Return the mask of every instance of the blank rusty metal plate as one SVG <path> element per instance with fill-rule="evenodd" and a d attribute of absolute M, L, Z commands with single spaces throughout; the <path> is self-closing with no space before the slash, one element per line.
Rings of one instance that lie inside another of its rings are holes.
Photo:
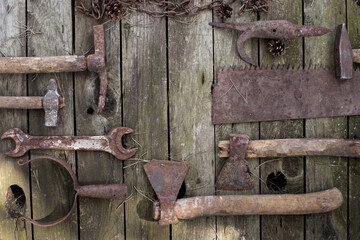
<path fill-rule="evenodd" d="M 319 67 L 312 67 L 304 69 L 295 67 L 269 67 L 261 69 L 249 68 L 245 67 L 236 69 L 218 70 L 217 75 L 217 82 L 214 86 L 213 93 L 213 111 L 212 116 L 213 124 L 219 124 L 282 120 L 356 115 L 360 115 L 360 95 L 358 92 L 360 88 L 360 74 L 358 70 L 354 72 L 353 79 L 346 81 L 337 80 L 335 76 L 335 70 Z"/>

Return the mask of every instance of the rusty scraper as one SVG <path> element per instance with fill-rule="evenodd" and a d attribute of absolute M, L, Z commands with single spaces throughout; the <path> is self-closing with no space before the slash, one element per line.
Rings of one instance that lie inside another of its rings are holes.
<path fill-rule="evenodd" d="M 260 21 L 245 23 L 209 23 L 211 26 L 242 31 L 243 33 L 239 36 L 236 44 L 238 53 L 243 60 L 253 65 L 256 65 L 255 61 L 249 57 L 246 53 L 244 49 L 244 44 L 248 39 L 253 38 L 275 39 L 290 40 L 295 39 L 301 37 L 312 37 L 321 36 L 332 31 L 326 28 L 318 26 L 310 26 L 296 25 L 292 23 L 285 20 L 271 20 L 269 21 Z"/>
<path fill-rule="evenodd" d="M 249 136 L 238 134 L 230 134 L 230 141 L 220 141 L 218 145 L 220 149 L 219 157 L 229 157 L 219 174 L 215 187 L 220 190 L 235 190 L 250 189 L 254 187 L 251 177 L 251 173 L 248 168 L 246 158 L 290 157 L 307 156 L 327 156 L 360 158 L 360 140 L 354 139 L 280 139 L 258 140 L 249 141 Z"/>
<path fill-rule="evenodd" d="M 0 57 L 0 73 L 44 73 L 67 72 L 76 72 L 88 70 L 92 72 L 96 72 L 99 76 L 100 81 L 100 85 L 98 105 L 97 113 L 101 114 L 105 105 L 106 92 L 107 86 L 107 80 L 106 63 L 105 48 L 104 29 L 103 25 L 97 25 L 93 27 L 94 37 L 94 43 L 95 53 L 86 57 L 87 56 L 63 56 L 41 57 Z"/>
<path fill-rule="evenodd" d="M 188 169 L 188 164 L 185 162 L 179 162 L 159 160 L 153 160 L 144 165 L 145 172 L 159 200 L 153 203 L 153 216 L 154 220 L 158 220 L 161 225 L 178 223 L 178 219 L 191 219 L 206 216 L 223 216 L 246 215 L 290 215 L 307 214 L 328 212 L 341 206 L 343 199 L 341 192 L 336 188 L 330 189 L 326 191 L 304 194 L 249 195 L 205 196 L 201 196 L 179 199 L 177 201 L 177 196 Z"/>
<path fill-rule="evenodd" d="M 44 109 L 45 113 L 45 126 L 52 127 L 57 126 L 58 114 L 58 110 L 64 106 L 64 98 L 60 97 L 60 96 L 57 90 L 57 84 L 54 79 L 50 79 L 47 88 L 47 92 L 44 97 L 30 96 L 19 96 L 21 97 L 13 96 L 0 96 L 0 108 L 7 109 Z"/>
<path fill-rule="evenodd" d="M 47 159 L 51 161 L 55 162 L 61 165 L 69 174 L 72 180 L 75 193 L 73 203 L 68 213 L 58 219 L 50 221 L 48 219 L 52 217 L 58 208 L 64 209 L 64 206 L 59 206 L 55 207 L 54 211 L 47 216 L 39 220 L 35 220 L 25 216 L 21 216 L 19 220 L 29 222 L 35 225 L 44 227 L 53 226 L 62 222 L 68 218 L 74 210 L 75 210 L 78 196 L 93 198 L 98 198 L 120 200 L 125 201 L 127 194 L 127 184 L 114 184 L 92 185 L 88 185 L 82 186 L 80 185 L 75 173 L 73 171 L 70 166 L 63 161 L 57 158 L 49 156 L 38 156 L 38 157 L 27 160 L 20 159 L 17 164 L 21 166 L 25 165 L 36 160 Z"/>
<path fill-rule="evenodd" d="M 336 75 L 339 79 L 344 80 L 353 78 L 353 62 L 360 63 L 360 49 L 352 49 L 348 33 L 345 24 L 340 24 L 337 29 L 335 41 L 335 65 Z"/>

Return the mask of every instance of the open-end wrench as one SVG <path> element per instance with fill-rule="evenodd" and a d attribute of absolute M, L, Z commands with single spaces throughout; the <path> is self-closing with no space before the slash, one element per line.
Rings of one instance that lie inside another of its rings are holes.
<path fill-rule="evenodd" d="M 2 135 L 1 139 L 12 138 L 15 142 L 15 149 L 6 153 L 6 155 L 13 157 L 19 157 L 24 155 L 28 150 L 37 149 L 46 149 L 71 150 L 105 151 L 113 155 L 120 160 L 125 160 L 131 157 L 137 152 L 138 148 L 125 149 L 122 144 L 122 135 L 133 133 L 132 129 L 125 127 L 118 127 L 111 130 L 108 135 L 104 136 L 32 136 L 25 133 L 21 130 L 17 128 L 10 129 Z"/>

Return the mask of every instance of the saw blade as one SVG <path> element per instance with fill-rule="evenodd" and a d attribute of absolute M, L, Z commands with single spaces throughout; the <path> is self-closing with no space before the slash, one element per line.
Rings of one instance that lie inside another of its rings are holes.
<path fill-rule="evenodd" d="M 213 110 L 212 119 L 214 124 L 267 121 L 294 119 L 329 117 L 356 115 L 360 115 L 360 94 L 358 93 L 360 85 L 360 72 L 355 70 L 353 79 L 345 81 L 337 80 L 335 76 L 335 70 L 331 68 L 325 68 L 316 66 L 307 68 L 291 67 L 279 66 L 281 67 L 249 68 L 222 69 L 217 71 L 217 82 L 214 86 L 213 91 Z"/>

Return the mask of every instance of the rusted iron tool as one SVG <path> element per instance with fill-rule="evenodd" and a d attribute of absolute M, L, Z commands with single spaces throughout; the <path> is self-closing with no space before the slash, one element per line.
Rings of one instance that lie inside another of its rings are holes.
<path fill-rule="evenodd" d="M 344 80 L 351 79 L 353 76 L 353 62 L 360 63 L 360 49 L 352 49 L 350 39 L 345 24 L 340 24 L 337 29 L 335 41 L 335 65 L 336 75 L 339 79 Z"/>
<path fill-rule="evenodd" d="M 120 160 L 126 160 L 132 156 L 137 152 L 138 148 L 125 149 L 122 144 L 122 135 L 133 133 L 132 129 L 125 127 L 118 127 L 111 130 L 108 135 L 102 136 L 33 136 L 26 134 L 21 130 L 17 128 L 10 129 L 2 135 L 1 139 L 12 138 L 15 142 L 15 149 L 5 153 L 11 157 L 19 157 L 24 155 L 28 150 L 37 149 L 43 149 L 74 150 L 101 151 L 108 152 Z"/>
<path fill-rule="evenodd" d="M 77 197 L 79 196 L 93 198 L 101 198 L 108 199 L 125 200 L 127 196 L 127 188 L 126 184 L 113 184 L 95 185 L 91 185 L 81 186 L 79 183 L 75 173 L 72 170 L 70 166 L 63 161 L 57 158 L 49 156 L 39 156 L 30 160 L 25 160 L 21 159 L 17 162 L 21 166 L 29 163 L 36 160 L 43 159 L 47 159 L 56 162 L 65 168 L 70 175 L 72 179 L 75 192 L 74 200 L 71 208 L 68 213 L 64 216 L 55 221 L 45 222 L 45 221 L 51 214 L 43 219 L 35 220 L 25 216 L 21 216 L 20 220 L 29 222 L 35 225 L 45 227 L 49 226 L 53 226 L 62 222 L 69 217 L 74 210 L 76 206 Z"/>
<path fill-rule="evenodd" d="M 60 96 L 57 90 L 57 85 L 55 79 L 50 79 L 47 88 L 47 92 L 44 97 L 26 96 L 17 97 L 15 96 L 0 96 L 0 108 L 13 109 L 45 109 L 45 126 L 52 127 L 57 126 L 58 113 L 58 109 L 64 107 L 64 98 L 60 97 Z"/>
<path fill-rule="evenodd" d="M 218 70 L 217 75 L 217 82 L 214 86 L 213 91 L 213 109 L 212 118 L 213 124 L 222 124 L 282 120 L 341 116 L 360 115 L 360 109 L 358 105 L 360 101 L 360 94 L 357 93 L 360 88 L 360 71 L 357 70 L 353 72 L 354 81 L 341 81 L 337 79 L 334 73 L 334 69 L 318 67 L 301 68 L 278 66 L 280 67 L 265 68 L 255 69 L 251 67 Z"/>
<path fill-rule="evenodd" d="M 360 158 L 360 140 L 356 139 L 283 139 L 255 140 L 249 141 L 249 137 L 247 135 L 235 134 L 230 134 L 230 141 L 220 141 L 218 147 L 220 148 L 219 157 L 229 157 L 219 174 L 215 187 L 220 190 L 234 190 L 251 189 L 254 187 L 250 172 L 245 158 L 287 157 L 306 156 L 326 156 L 347 157 Z"/>
<path fill-rule="evenodd" d="M 256 65 L 255 61 L 249 57 L 246 53 L 244 49 L 244 44 L 248 39 L 253 38 L 275 39 L 290 40 L 295 39 L 301 37 L 310 37 L 321 36 L 325 34 L 330 32 L 331 30 L 323 27 L 317 26 L 310 26 L 296 25 L 292 23 L 285 20 L 272 20 L 270 21 L 260 21 L 245 23 L 217 23 L 213 22 L 208 24 L 215 27 L 231 29 L 241 31 L 243 32 L 239 37 L 237 41 L 237 50 L 241 58 L 245 61 L 253 65 Z"/>
<path fill-rule="evenodd" d="M 187 198 L 175 200 L 188 169 L 187 163 L 183 162 L 153 160 L 144 165 L 145 172 L 160 202 L 154 202 L 153 215 L 154 220 L 159 220 L 159 224 L 174 224 L 178 223 L 178 219 L 191 219 L 204 216 L 222 216 L 245 215 L 290 215 L 307 214 L 328 212 L 337 208 L 342 204 L 343 200 L 341 192 L 336 188 L 320 192 L 305 194 L 262 195 L 247 195 L 225 196 L 206 196 Z"/>
<path fill-rule="evenodd" d="M 105 50 L 104 29 L 103 25 L 97 25 L 93 27 L 94 37 L 94 43 L 95 53 L 86 57 L 84 56 L 63 56 L 41 57 L 4 57 L 0 58 L 0 73 L 43 73 L 66 72 L 76 72 L 88 70 L 92 72 L 96 72 L 99 76 L 100 82 L 100 88 L 97 113 L 101 114 L 103 110 L 105 103 L 107 84 L 107 78 L 106 65 Z"/>

